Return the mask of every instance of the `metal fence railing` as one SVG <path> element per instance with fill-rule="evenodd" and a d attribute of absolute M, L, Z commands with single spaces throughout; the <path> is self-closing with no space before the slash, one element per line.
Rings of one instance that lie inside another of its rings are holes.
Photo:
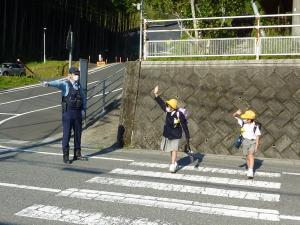
<path fill-rule="evenodd" d="M 255 38 L 229 38 L 227 39 L 209 39 L 187 40 L 181 40 L 159 41 L 150 41 L 146 44 L 148 44 L 147 58 L 160 57 L 193 57 L 216 56 L 231 56 L 233 55 L 242 56 L 246 55 L 247 56 L 255 55 Z"/>
<path fill-rule="evenodd" d="M 149 41 L 148 44 L 147 58 L 170 57 L 196 57 L 219 56 L 245 56 L 268 55 L 300 55 L 300 36 L 293 36 L 289 37 L 261 37 L 259 41 L 255 38 L 238 38 L 216 39 L 181 40 L 157 41 Z"/>
<path fill-rule="evenodd" d="M 260 46 L 261 44 L 260 51 L 262 51 L 258 54 L 263 55 L 299 55 L 300 51 L 300 36 L 290 36 L 288 37 L 263 37 L 259 40 L 261 41 Z"/>
<path fill-rule="evenodd" d="M 86 123 L 88 124 L 98 119 L 105 111 L 107 106 L 120 98 L 123 89 L 124 67 L 110 76 L 102 80 L 90 83 L 91 87 L 88 88 L 87 95 L 87 108 Z"/>
<path fill-rule="evenodd" d="M 177 19 L 165 20 L 144 20 L 144 41 L 143 58 L 176 57 L 198 57 L 221 56 L 255 56 L 258 60 L 260 56 L 269 55 L 300 55 L 300 35 L 300 24 L 262 24 L 262 21 L 269 19 L 284 18 L 297 16 L 300 17 L 300 14 L 293 14 L 259 15 L 224 17 L 217 17 Z M 180 24 L 191 22 L 192 20 L 202 21 L 225 20 L 228 19 L 253 19 L 254 22 L 253 26 L 238 26 L 194 28 L 181 27 L 177 29 L 165 29 L 158 25 L 165 22 L 174 22 Z M 211 31 L 216 32 L 226 30 L 253 30 L 255 33 L 255 37 L 214 38 L 209 38 L 190 37 L 187 39 L 181 39 L 183 32 L 206 32 Z M 264 34 L 266 29 L 298 29 L 299 33 L 293 35 L 289 34 L 285 36 L 281 35 L 269 37 Z M 180 32 L 180 37 L 171 40 L 163 39 L 152 40 L 147 37 L 151 34 L 164 34 L 160 36 L 166 37 L 166 33 L 177 33 Z M 151 30 L 151 24 L 155 24 L 156 29 Z"/>

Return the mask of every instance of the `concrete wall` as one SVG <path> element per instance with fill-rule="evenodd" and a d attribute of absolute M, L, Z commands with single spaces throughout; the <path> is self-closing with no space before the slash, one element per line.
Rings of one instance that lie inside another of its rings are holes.
<path fill-rule="evenodd" d="M 143 62 L 139 71 L 139 63 L 131 62 L 127 64 L 127 73 L 125 81 L 124 102 L 121 111 L 120 124 L 125 127 L 125 145 L 136 148 L 159 149 L 163 125 L 165 116 L 153 99 L 151 92 L 155 85 L 159 85 L 162 98 L 178 98 L 181 105 L 185 105 L 191 113 L 189 124 L 192 148 L 203 153 L 239 155 L 241 151 L 235 150 L 232 146 L 239 132 L 239 128 L 231 114 L 238 108 L 245 109 L 250 108 L 255 110 L 258 115 L 257 120 L 263 124 L 261 146 L 259 155 L 266 157 L 300 159 L 300 66 L 300 60 L 288 60 L 262 61 L 218 61 L 196 62 Z"/>

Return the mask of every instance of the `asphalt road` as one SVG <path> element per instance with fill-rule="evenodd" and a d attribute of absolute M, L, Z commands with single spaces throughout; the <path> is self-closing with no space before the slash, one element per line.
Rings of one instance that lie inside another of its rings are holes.
<path fill-rule="evenodd" d="M 245 169 L 238 167 L 244 162 L 240 157 L 196 156 L 201 160 L 190 163 L 189 158 L 180 153 L 179 164 L 182 168 L 175 174 L 168 173 L 168 154 L 152 151 L 127 151 L 121 150 L 98 152 L 96 150 L 84 149 L 84 154 L 95 156 L 87 161 L 77 161 L 70 165 L 63 165 L 59 147 L 54 146 L 35 147 L 24 151 L 17 148 L 2 148 L 0 155 L 0 224 L 41 224 L 45 225 L 76 224 L 150 224 L 190 224 L 247 225 L 258 224 L 275 225 L 279 224 L 290 225 L 300 224 L 300 216 L 299 209 L 300 205 L 299 190 L 300 177 L 299 171 L 299 162 L 273 160 L 257 161 L 258 168 L 254 180 L 248 180 L 245 175 Z"/>
<path fill-rule="evenodd" d="M 61 132 L 61 109 L 60 105 L 61 99 L 61 94 L 60 90 L 53 88 L 45 88 L 40 84 L 36 85 L 28 86 L 0 92 L 0 139 L 31 141 L 34 141 L 48 138 L 56 134 Z M 120 77 L 124 72 L 124 64 L 112 64 L 102 68 L 97 68 L 90 70 L 88 80 L 88 96 L 91 95 L 97 96 L 88 101 L 88 116 L 93 113 L 97 112 L 101 110 L 102 100 L 101 101 L 102 92 L 97 94 L 97 91 L 102 88 L 102 85 L 96 85 L 108 76 L 117 75 Z M 115 94 L 120 93 L 122 88 L 119 84 L 118 86 L 110 86 L 107 91 L 116 90 Z M 96 102 L 97 109 L 93 106 Z M 119 83 L 123 82 L 120 78 Z"/>
<path fill-rule="evenodd" d="M 70 165 L 63 164 L 59 141 L 51 143 L 46 140 L 60 133 L 61 129 L 60 96 L 59 90 L 38 86 L 31 86 L 0 93 L 0 224 L 29 225 L 95 224 L 108 225 L 144 225 L 179 224 L 249 225 L 257 224 L 272 225 L 300 225 L 300 193 L 299 189 L 300 179 L 300 161 L 293 160 L 256 159 L 256 171 L 254 180 L 247 180 L 243 157 L 202 155 L 198 153 L 192 163 L 186 155 L 180 153 L 178 163 L 180 168 L 175 175 L 168 172 L 169 154 L 156 151 L 105 149 L 95 149 L 83 148 L 83 154 L 88 157 L 88 161 L 77 161 Z M 94 92 L 93 86 L 110 75 L 124 72 L 122 63 L 113 65 L 91 72 L 89 76 L 89 92 L 95 96 L 89 103 L 101 101 L 101 93 Z M 111 85 L 107 92 L 118 89 L 118 86 Z M 94 109 L 101 108 L 97 103 Z"/>

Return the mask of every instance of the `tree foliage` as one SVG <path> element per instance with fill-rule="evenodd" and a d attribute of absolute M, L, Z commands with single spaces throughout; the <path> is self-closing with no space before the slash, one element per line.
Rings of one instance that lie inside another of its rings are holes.
<path fill-rule="evenodd" d="M 196 17 L 205 17 L 228 16 L 250 15 L 254 15 L 251 4 L 251 0 L 194 0 L 195 4 Z M 191 4 L 189 0 L 144 0 L 144 7 L 145 17 L 149 19 L 160 19 L 183 18 L 192 18 Z M 198 21 L 198 27 L 205 28 L 209 27 L 224 26 L 232 26 L 233 24 L 238 25 L 253 25 L 254 21 L 252 20 L 234 20 L 227 19 L 225 20 Z M 202 37 L 221 37 L 225 36 L 228 37 L 238 35 L 238 31 L 234 31 L 226 30 L 228 31 L 208 32 L 202 32 Z M 135 9 L 133 4 L 141 1 L 137 0 L 112 0 L 119 7 L 123 7 L 127 8 L 127 11 L 133 13 Z M 184 27 L 188 28 L 192 28 L 192 22 L 185 22 Z M 258 0 L 256 4 L 260 5 Z M 245 31 L 249 33 L 251 31 Z"/>

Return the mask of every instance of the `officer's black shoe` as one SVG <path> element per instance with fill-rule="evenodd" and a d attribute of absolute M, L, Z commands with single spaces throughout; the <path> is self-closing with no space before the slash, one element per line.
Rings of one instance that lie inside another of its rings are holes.
<path fill-rule="evenodd" d="M 63 158 L 63 162 L 66 164 L 70 164 L 73 162 L 69 160 L 69 156 L 68 155 L 64 155 Z"/>
<path fill-rule="evenodd" d="M 80 150 L 76 150 L 73 157 L 73 161 L 78 160 L 82 160 L 86 161 L 88 159 L 86 158 L 81 155 L 81 151 Z"/>

